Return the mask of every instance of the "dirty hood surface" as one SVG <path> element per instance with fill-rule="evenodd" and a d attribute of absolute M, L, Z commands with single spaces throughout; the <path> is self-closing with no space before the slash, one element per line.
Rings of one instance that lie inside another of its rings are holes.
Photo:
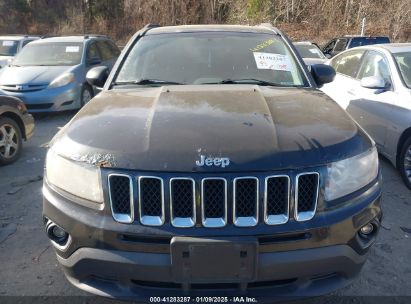
<path fill-rule="evenodd" d="M 121 168 L 148 171 L 216 172 L 263 171 L 315 166 L 355 155 L 364 151 L 371 146 L 371 141 L 337 104 L 320 91 L 312 89 L 288 88 L 273 88 L 248 85 L 188 85 L 147 88 L 119 89 L 102 92 L 89 103 L 57 134 L 52 143 L 52 148 L 63 157 L 77 161 Z M 219 166 L 196 166 L 196 161 L 201 159 L 201 155 L 208 157 L 229 157 L 230 165 L 223 168 Z"/>

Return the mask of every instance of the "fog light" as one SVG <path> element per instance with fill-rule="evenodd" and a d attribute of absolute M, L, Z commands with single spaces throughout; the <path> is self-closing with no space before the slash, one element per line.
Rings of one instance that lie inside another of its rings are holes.
<path fill-rule="evenodd" d="M 51 222 L 52 223 L 47 226 L 47 233 L 50 239 L 56 243 L 61 246 L 65 244 L 66 244 L 67 241 L 69 236 L 67 232 L 62 228 Z"/>
<path fill-rule="evenodd" d="M 374 229 L 374 226 L 370 223 L 362 227 L 361 228 L 360 230 L 361 234 L 366 235 L 368 235 L 372 233 Z"/>
<path fill-rule="evenodd" d="M 57 226 L 54 226 L 52 229 L 52 233 L 55 237 L 59 239 L 64 238 L 66 237 L 67 233 L 61 228 Z"/>

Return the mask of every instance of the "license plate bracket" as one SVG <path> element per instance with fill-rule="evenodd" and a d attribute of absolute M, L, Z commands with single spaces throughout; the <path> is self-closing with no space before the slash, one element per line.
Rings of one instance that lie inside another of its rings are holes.
<path fill-rule="evenodd" d="M 174 237 L 171 242 L 171 254 L 172 274 L 174 281 L 181 283 L 227 283 L 225 282 L 235 283 L 248 282 L 255 279 L 257 267 L 257 239 L 253 237 L 235 238 L 203 238 L 181 237 Z"/>

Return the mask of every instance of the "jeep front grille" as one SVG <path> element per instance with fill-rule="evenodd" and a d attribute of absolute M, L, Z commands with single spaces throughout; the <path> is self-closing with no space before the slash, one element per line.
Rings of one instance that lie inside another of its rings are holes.
<path fill-rule="evenodd" d="M 190 177 L 181 177 L 163 178 L 159 176 L 135 176 L 131 174 L 109 174 L 108 181 L 110 202 L 113 216 L 116 221 L 123 223 L 132 223 L 137 217 L 141 224 L 149 226 L 159 226 L 167 222 L 175 227 L 186 228 L 202 225 L 203 227 L 212 228 L 224 227 L 230 223 L 238 227 L 249 227 L 256 226 L 260 221 L 268 225 L 279 225 L 287 223 L 290 219 L 300 222 L 310 220 L 315 216 L 319 191 L 320 176 L 318 172 L 308 172 L 291 176 L 287 175 L 249 176 L 232 177 L 228 174 L 215 177 L 197 175 Z M 290 210 L 294 211 L 290 217 Z"/>
<path fill-rule="evenodd" d="M 154 226 L 161 226 L 164 222 L 164 191 L 163 180 L 158 177 L 153 177 L 139 176 L 139 206 L 140 222 L 145 225 Z"/>
<path fill-rule="evenodd" d="M 222 227 L 226 225 L 227 221 L 227 183 L 226 179 L 222 178 L 204 178 L 201 182 L 201 193 L 202 219 L 202 223 L 204 227 Z"/>
<path fill-rule="evenodd" d="M 295 202 L 295 217 L 297 221 L 307 221 L 313 218 L 315 214 L 318 197 L 319 179 L 319 174 L 316 172 L 312 172 L 308 173 L 304 173 L 297 175 L 296 181 Z"/>
<path fill-rule="evenodd" d="M 176 227 L 190 227 L 194 226 L 196 221 L 196 217 L 195 194 L 195 183 L 193 179 L 189 178 L 172 178 L 170 181 L 170 203 L 171 217 L 172 225 Z"/>
<path fill-rule="evenodd" d="M 289 218 L 289 205 L 290 183 L 290 178 L 285 175 L 280 176 L 270 176 L 266 178 L 265 183 L 264 211 L 264 220 L 266 224 L 271 225 L 276 225 L 283 224 L 287 222 Z"/>
<path fill-rule="evenodd" d="M 233 217 L 234 225 L 242 227 L 253 226 L 257 225 L 258 219 L 258 178 L 254 177 L 240 177 L 234 179 L 233 200 Z"/>
<path fill-rule="evenodd" d="M 109 194 L 111 203 L 111 207 L 113 218 L 117 221 L 123 223 L 132 223 L 134 220 L 134 204 L 133 183 L 131 177 L 127 175 L 119 174 L 110 174 L 108 177 Z"/>

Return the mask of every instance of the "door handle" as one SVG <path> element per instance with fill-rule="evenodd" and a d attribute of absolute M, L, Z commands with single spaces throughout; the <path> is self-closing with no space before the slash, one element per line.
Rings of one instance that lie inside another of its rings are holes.
<path fill-rule="evenodd" d="M 357 92 L 353 89 L 349 90 L 347 90 L 347 93 L 351 95 L 355 95 L 356 93 Z"/>

